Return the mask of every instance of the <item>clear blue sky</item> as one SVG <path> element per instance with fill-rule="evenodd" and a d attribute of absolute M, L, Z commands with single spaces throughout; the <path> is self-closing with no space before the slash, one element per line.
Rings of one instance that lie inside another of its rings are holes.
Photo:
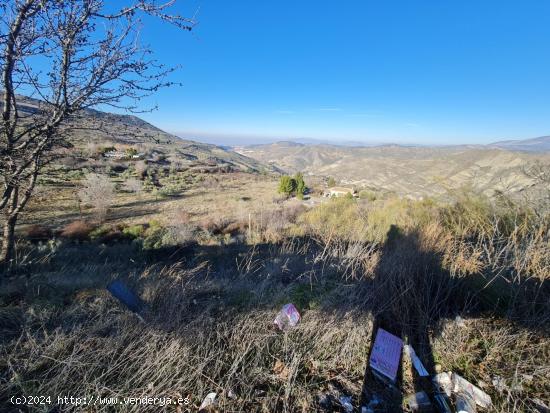
<path fill-rule="evenodd" d="M 187 15 L 197 14 L 199 25 L 190 35 L 148 20 L 142 36 L 157 53 L 159 59 L 168 64 L 183 66 L 172 78 L 185 86 L 162 91 L 149 101 L 159 105 L 159 110 L 143 117 L 164 129 L 188 137 L 198 136 L 220 143 L 236 144 L 242 136 L 246 142 L 304 137 L 345 141 L 454 144 L 459 143 L 484 143 L 506 138 L 526 138 L 550 134 L 550 1 L 544 0 L 431 0 L 275 1 L 179 0 L 178 10 Z"/>

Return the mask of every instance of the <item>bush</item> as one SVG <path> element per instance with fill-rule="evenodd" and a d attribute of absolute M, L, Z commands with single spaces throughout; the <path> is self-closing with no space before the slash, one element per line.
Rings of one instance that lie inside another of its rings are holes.
<path fill-rule="evenodd" d="M 90 234 L 94 228 L 90 223 L 81 220 L 77 220 L 70 223 L 63 227 L 61 231 L 60 236 L 71 240 L 80 241 L 88 240 Z"/>
<path fill-rule="evenodd" d="M 184 187 L 181 185 L 177 183 L 169 183 L 158 190 L 158 194 L 162 197 L 170 197 L 177 196 L 183 191 Z"/>
<path fill-rule="evenodd" d="M 208 217 L 200 221 L 199 226 L 200 228 L 209 233 L 215 235 L 220 234 L 229 224 L 228 220 L 222 217 Z"/>
<path fill-rule="evenodd" d="M 294 191 L 296 187 L 296 182 L 294 179 L 287 175 L 283 175 L 280 179 L 278 188 L 278 192 L 287 195 L 285 196 L 290 196 Z"/>
<path fill-rule="evenodd" d="M 135 178 L 131 177 L 126 180 L 123 187 L 125 191 L 133 193 L 139 194 L 141 193 L 143 189 L 143 185 L 141 181 Z"/>
<path fill-rule="evenodd" d="M 238 234 L 242 234 L 246 233 L 247 229 L 247 223 L 240 221 L 242 222 L 233 222 L 227 225 L 223 230 L 223 234 L 229 234 L 233 236 Z"/>
<path fill-rule="evenodd" d="M 104 147 L 100 147 L 98 150 L 98 153 L 102 155 L 104 155 L 109 152 L 116 151 L 116 147 L 112 146 L 108 146 Z"/>
<path fill-rule="evenodd" d="M 138 177 L 142 179 L 146 176 L 148 171 L 148 167 L 144 160 L 140 160 L 134 164 L 134 168 L 136 173 Z"/>
<path fill-rule="evenodd" d="M 80 191 L 79 192 L 79 196 L 82 202 L 92 206 L 95 210 L 99 220 L 104 222 L 109 208 L 114 201 L 115 195 L 115 186 L 109 179 L 109 178 L 103 175 L 93 174 L 89 174 L 86 178 Z"/>
<path fill-rule="evenodd" d="M 177 224 L 179 225 L 174 225 L 167 228 L 162 237 L 161 242 L 163 246 L 168 246 L 185 245 L 191 243 L 195 238 L 195 226 L 188 224 Z"/>
<path fill-rule="evenodd" d="M 163 243 L 162 240 L 167 231 L 158 221 L 152 220 L 147 228 L 144 233 L 143 246 L 144 249 L 158 249 L 163 247 Z"/>
<path fill-rule="evenodd" d="M 47 240 L 51 238 L 52 236 L 52 231 L 48 228 L 44 226 L 40 225 L 31 225 L 26 231 L 26 238 L 33 241 L 38 241 Z"/>
<path fill-rule="evenodd" d="M 307 188 L 305 182 L 303 178 L 303 174 L 301 173 L 297 173 L 294 178 L 295 184 L 295 192 L 296 196 L 300 199 L 303 199 L 303 197 L 306 192 Z"/>
<path fill-rule="evenodd" d="M 307 212 L 300 217 L 299 222 L 305 225 L 311 234 L 326 239 L 337 237 L 348 240 L 355 240 L 363 238 L 366 226 L 365 218 L 361 216 L 360 211 L 354 199 L 340 198 L 333 198 L 318 207 Z"/>
<path fill-rule="evenodd" d="M 89 233 L 89 237 L 91 240 L 95 240 L 100 239 L 104 237 L 108 234 L 113 231 L 112 227 L 105 225 L 100 226 L 94 229 Z"/>
<path fill-rule="evenodd" d="M 145 231 L 145 229 L 143 225 L 133 225 L 125 227 L 122 231 L 122 233 L 126 236 L 132 239 L 138 238 L 142 237 Z"/>
<path fill-rule="evenodd" d="M 365 190 L 361 190 L 358 195 L 360 199 L 365 199 L 371 202 L 375 201 L 377 199 L 376 195 L 373 191 Z"/>
<path fill-rule="evenodd" d="M 133 148 L 127 148 L 125 151 L 126 154 L 131 158 L 133 156 L 138 154 L 138 153 L 137 149 Z"/>

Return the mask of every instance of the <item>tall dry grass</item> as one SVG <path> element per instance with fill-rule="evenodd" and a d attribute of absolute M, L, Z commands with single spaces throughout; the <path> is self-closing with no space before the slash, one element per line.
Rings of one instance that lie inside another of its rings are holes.
<path fill-rule="evenodd" d="M 534 398 L 544 400 L 550 393 L 550 361 L 548 269 L 548 219 L 514 204 L 473 197 L 445 206 L 430 201 L 376 200 L 365 206 L 350 200 L 336 200 L 304 213 L 275 212 L 259 216 L 242 229 L 254 232 L 249 244 L 221 245 L 196 245 L 177 256 L 173 250 L 144 252 L 132 246 L 66 246 L 44 266 L 37 267 L 0 294 L 0 394 L 29 394 L 119 396 L 189 396 L 194 411 L 208 392 L 217 391 L 220 411 L 306 412 L 319 410 L 322 396 L 329 395 L 338 410 L 337 395 L 351 395 L 357 409 L 374 326 L 386 321 L 398 332 L 426 346 L 417 349 L 420 356 L 457 373 L 479 385 L 493 397 L 496 412 L 520 412 L 532 410 Z M 122 278 L 142 299 L 149 309 L 142 322 L 113 299 L 104 289 L 111 278 Z M 272 322 L 280 306 L 288 302 L 296 303 L 303 317 L 299 325 L 285 334 L 274 330 Z M 368 392 L 382 395 L 385 411 L 398 411 L 399 398 L 374 381 L 365 382 Z M 96 406 L 92 411 L 159 411 L 158 406 Z M 415 388 L 404 376 L 398 383 L 405 393 Z M 491 384 L 498 376 L 506 386 L 497 388 Z M 271 239 L 268 231 L 275 231 L 277 239 Z M 287 236 L 300 228 L 299 236 Z M 465 321 L 454 321 L 457 314 Z"/>

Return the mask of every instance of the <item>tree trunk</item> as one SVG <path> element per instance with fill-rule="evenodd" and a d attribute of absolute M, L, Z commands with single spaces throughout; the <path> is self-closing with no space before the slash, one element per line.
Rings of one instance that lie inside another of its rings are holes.
<path fill-rule="evenodd" d="M 15 252 L 15 228 L 19 211 L 17 210 L 19 198 L 18 195 L 20 189 L 16 187 L 12 191 L 5 215 L 5 222 L 3 228 L 3 233 L 2 244 L 0 252 L 0 269 L 8 269 L 12 266 Z"/>
<path fill-rule="evenodd" d="M 2 246 L 0 252 L 0 267 L 6 269 L 10 267 L 14 257 L 15 245 L 15 227 L 17 219 L 17 215 L 7 217 L 3 227 L 3 233 Z"/>

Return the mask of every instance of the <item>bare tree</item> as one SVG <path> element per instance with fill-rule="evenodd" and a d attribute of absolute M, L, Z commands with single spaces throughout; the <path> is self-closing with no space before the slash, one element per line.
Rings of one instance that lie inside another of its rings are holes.
<path fill-rule="evenodd" d="M 107 215 L 108 210 L 114 202 L 115 194 L 115 186 L 106 175 L 90 174 L 85 179 L 82 187 L 79 192 L 79 198 L 84 204 L 91 205 L 95 210 L 97 217 L 100 222 L 104 221 Z"/>
<path fill-rule="evenodd" d="M 14 252 L 14 230 L 19 215 L 29 200 L 41 169 L 54 157 L 58 148 L 70 146 L 70 136 L 78 124 L 75 120 L 83 111 L 93 107 L 106 106 L 136 111 L 138 99 L 172 84 L 164 79 L 172 70 L 156 62 L 151 56 L 151 51 L 139 43 L 140 17 L 144 15 L 154 16 L 183 30 L 191 30 L 194 24 L 193 20 L 168 12 L 175 0 L 159 3 L 154 0 L 127 0 L 125 7 L 119 2 L 107 2 L 103 0 L 9 0 L 0 3 L 0 85 L 2 118 L 0 128 L 0 172 L 3 186 L 0 191 L 0 207 L 4 220 L 2 247 L 0 251 L 0 264 L 10 263 Z"/>

